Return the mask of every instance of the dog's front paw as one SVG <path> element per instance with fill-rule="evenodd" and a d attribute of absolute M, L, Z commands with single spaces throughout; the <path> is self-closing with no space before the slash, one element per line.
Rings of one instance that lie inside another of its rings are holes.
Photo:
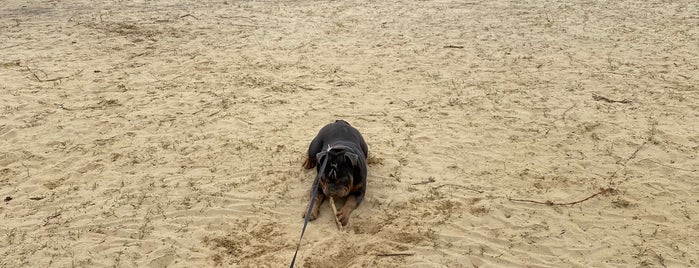
<path fill-rule="evenodd" d="M 343 226 L 345 226 L 348 224 L 350 215 L 352 213 L 352 209 L 351 209 L 347 207 L 343 207 L 337 212 L 336 216 Z"/>
<path fill-rule="evenodd" d="M 314 208 L 311 212 L 311 214 L 309 220 L 311 221 L 315 220 L 318 216 L 319 214 L 319 210 L 316 208 Z M 307 210 L 303 212 L 302 218 L 306 218 L 308 210 L 307 212 Z"/>

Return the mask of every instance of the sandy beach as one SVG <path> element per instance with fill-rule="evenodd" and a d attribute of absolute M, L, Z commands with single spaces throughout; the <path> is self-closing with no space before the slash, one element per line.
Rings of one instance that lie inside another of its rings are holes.
<path fill-rule="evenodd" d="M 310 223 L 302 242 L 296 267 L 699 267 L 699 4 L 695 1 L 440 1 L 173 1 L 4 0 L 0 8 L 0 200 L 0 267 L 288 267 L 303 224 L 302 216 L 315 172 L 300 167 L 310 141 L 323 125 L 342 118 L 361 131 L 369 146 L 369 172 L 366 196 L 343 233 L 337 230 L 330 207 L 324 203 L 318 219 Z"/>

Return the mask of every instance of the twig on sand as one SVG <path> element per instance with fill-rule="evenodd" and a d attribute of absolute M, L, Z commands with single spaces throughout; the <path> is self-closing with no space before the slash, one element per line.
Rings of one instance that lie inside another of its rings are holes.
<path fill-rule="evenodd" d="M 53 213 L 45 218 L 42 226 L 47 226 L 50 222 L 51 220 L 56 218 L 62 215 L 62 211 L 57 211 Z"/>
<path fill-rule="evenodd" d="M 388 115 L 384 112 L 377 112 L 375 113 L 357 114 L 334 114 L 334 116 L 341 117 L 360 117 L 364 116 L 375 117 L 382 117 Z"/>
<path fill-rule="evenodd" d="M 604 188 L 600 190 L 600 191 L 585 198 L 580 200 L 569 202 L 559 203 L 548 200 L 546 201 L 540 201 L 524 199 L 519 199 L 509 198 L 510 201 L 527 203 L 542 204 L 552 206 L 561 206 L 578 204 L 588 200 L 597 196 L 601 194 L 607 194 L 616 192 L 616 190 L 612 188 Z"/>
<path fill-rule="evenodd" d="M 566 114 L 571 110 L 577 106 L 577 103 L 574 103 L 572 106 L 565 110 L 562 114 L 562 120 L 565 124 L 566 120 Z"/>
<path fill-rule="evenodd" d="M 622 103 L 627 104 L 632 102 L 632 101 L 628 99 L 618 100 L 613 100 L 606 97 L 595 94 L 592 95 L 592 96 L 595 101 L 603 101 L 609 103 Z"/>
<path fill-rule="evenodd" d="M 435 177 L 429 177 L 428 179 L 420 182 L 414 183 L 411 184 L 413 185 L 419 185 L 431 183 L 437 181 L 433 178 Z"/>
<path fill-rule="evenodd" d="M 641 160 L 642 161 L 648 161 L 665 167 L 683 171 L 692 172 L 696 172 L 699 170 L 695 169 L 689 169 L 677 167 L 665 164 L 655 160 L 649 158 L 646 158 Z"/>
<path fill-rule="evenodd" d="M 479 193 L 483 193 L 484 191 L 482 190 L 474 189 L 466 186 L 454 184 L 445 184 L 437 186 L 431 188 L 435 190 L 445 186 L 462 188 L 467 190 Z"/>
<path fill-rule="evenodd" d="M 398 253 L 378 253 L 374 255 L 381 257 L 396 256 L 412 256 L 416 254 L 413 252 L 402 252 Z"/>
<path fill-rule="evenodd" d="M 337 217 L 337 210 L 334 202 L 334 198 L 332 197 L 329 198 L 329 203 L 332 209 L 336 225 L 337 225 L 339 231 L 343 232 L 343 228 L 342 224 Z"/>
<path fill-rule="evenodd" d="M 194 15 L 187 13 L 189 14 L 187 14 L 180 16 L 180 18 L 191 17 L 197 20 L 200 20 L 195 16 Z"/>
<path fill-rule="evenodd" d="M 83 70 L 81 70 L 71 75 L 67 76 L 63 76 L 52 78 L 46 79 L 42 79 L 32 70 L 27 66 L 27 71 L 29 71 L 37 81 L 42 82 L 47 82 L 56 81 L 68 78 L 70 78 L 79 74 L 82 73 Z"/>
<path fill-rule="evenodd" d="M 640 150 L 647 144 L 648 140 L 647 140 L 642 143 L 642 144 L 638 146 L 634 152 L 624 161 L 624 165 L 630 161 L 631 159 L 635 158 Z"/>
<path fill-rule="evenodd" d="M 445 45 L 444 48 L 464 48 L 464 46 L 456 45 Z"/>

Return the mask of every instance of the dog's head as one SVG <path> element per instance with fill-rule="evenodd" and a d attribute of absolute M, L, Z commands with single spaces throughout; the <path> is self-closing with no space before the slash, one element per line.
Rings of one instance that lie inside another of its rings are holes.
<path fill-rule="evenodd" d="M 337 197 L 344 197 L 348 195 L 353 183 L 353 179 L 352 172 L 356 169 L 359 162 L 359 156 L 349 147 L 341 145 L 335 145 L 317 154 L 316 157 L 319 169 L 327 157 L 327 163 L 324 170 L 317 170 L 321 174 L 320 181 L 320 185 L 325 195 Z"/>

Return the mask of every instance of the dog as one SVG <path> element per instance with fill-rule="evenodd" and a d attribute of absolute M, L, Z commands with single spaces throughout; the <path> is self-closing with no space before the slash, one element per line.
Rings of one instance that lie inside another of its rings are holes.
<path fill-rule="evenodd" d="M 348 224 L 350 215 L 362 201 L 366 189 L 368 146 L 359 131 L 343 120 L 337 120 L 333 123 L 328 124 L 321 129 L 310 144 L 303 166 L 306 170 L 315 167 L 320 177 L 315 203 L 311 211 L 310 220 L 314 220 L 318 217 L 320 204 L 328 197 L 346 198 L 344 205 L 338 211 L 336 216 L 343 226 Z M 322 163 L 328 158 L 325 170 L 320 170 Z M 313 199 L 313 192 L 309 194 Z M 302 216 L 306 218 L 306 211 Z"/>

